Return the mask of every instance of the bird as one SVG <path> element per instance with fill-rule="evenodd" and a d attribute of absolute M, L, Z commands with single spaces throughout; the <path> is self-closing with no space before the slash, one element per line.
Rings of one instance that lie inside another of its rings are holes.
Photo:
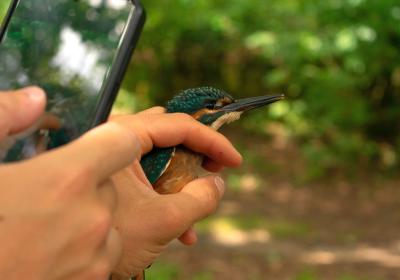
<path fill-rule="evenodd" d="M 260 96 L 241 99 L 235 99 L 230 95 L 224 91 L 213 87 L 200 87 L 183 90 L 166 103 L 166 113 L 185 113 L 190 115 L 195 119 L 203 124 L 208 126 L 217 131 L 224 125 L 240 119 L 241 115 L 246 112 L 275 102 L 283 99 L 285 95 L 279 94 Z M 203 159 L 203 155 L 190 150 L 182 145 L 163 148 L 158 147 L 154 147 L 151 151 L 143 156 L 140 162 L 142 168 L 147 178 L 152 185 L 155 191 L 160 194 L 171 194 L 179 192 L 184 186 L 198 177 Z"/>

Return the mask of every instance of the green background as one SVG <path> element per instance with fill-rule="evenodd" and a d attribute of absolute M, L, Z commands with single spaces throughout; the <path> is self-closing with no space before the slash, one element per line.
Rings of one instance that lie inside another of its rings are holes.
<path fill-rule="evenodd" d="M 168 1 L 156 1 L 148 0 L 144 2 L 149 14 L 148 21 L 135 56 L 129 68 L 117 106 L 125 111 L 135 111 L 157 104 L 161 104 L 180 90 L 191 87 L 210 85 L 222 88 L 236 97 L 251 96 L 280 92 L 287 94 L 287 100 L 276 105 L 270 110 L 261 110 L 249 116 L 239 124 L 254 133 L 269 134 L 264 125 L 269 119 L 282 128 L 290 139 L 296 140 L 303 154 L 315 170 L 309 170 L 310 177 L 319 177 L 336 171 L 353 173 L 358 168 L 384 171 L 397 169 L 399 161 L 397 155 L 400 148 L 399 128 L 400 110 L 400 57 L 398 49 L 400 42 L 400 7 L 395 0 L 370 1 L 360 0 L 297 1 L 293 0 L 266 1 L 244 0 L 222 1 L 190 1 L 186 0 Z M 8 1 L 1 1 L 0 10 L 3 14 Z M 170 8 L 172 2 L 175 8 Z"/>
<path fill-rule="evenodd" d="M 149 272 L 151 279 L 331 279 L 339 280 L 370 279 L 395 279 L 400 272 L 397 260 L 398 206 L 400 131 L 400 3 L 396 0 L 233 0 L 229 1 L 215 0 L 142 0 L 148 14 L 148 20 L 125 79 L 115 109 L 116 113 L 135 112 L 154 105 L 160 105 L 182 89 L 206 85 L 222 88 L 237 98 L 275 93 L 286 93 L 287 100 L 249 114 L 223 131 L 243 153 L 245 161 L 243 168 L 223 173 L 229 185 L 227 197 L 217 216 L 200 224 L 200 246 L 186 251 L 175 245 Z M 218 243 L 218 233 L 227 239 L 236 235 L 243 242 L 238 245 Z M 309 262 L 305 256 L 314 250 L 321 253 Z M 4 13 L 8 1 L 0 1 L 0 13 Z"/>

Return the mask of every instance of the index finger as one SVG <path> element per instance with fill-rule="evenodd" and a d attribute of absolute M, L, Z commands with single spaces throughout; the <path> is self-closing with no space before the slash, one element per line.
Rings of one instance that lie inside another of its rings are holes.
<path fill-rule="evenodd" d="M 224 166 L 236 166 L 240 165 L 242 158 L 240 154 L 226 137 L 214 130 L 197 121 L 189 115 L 177 113 L 171 114 L 147 114 L 138 116 L 126 117 L 119 122 L 136 132 L 141 143 L 142 150 L 142 154 L 148 153 L 154 146 L 161 147 L 169 147 L 182 144 L 194 151 L 205 155 L 214 161 Z"/>

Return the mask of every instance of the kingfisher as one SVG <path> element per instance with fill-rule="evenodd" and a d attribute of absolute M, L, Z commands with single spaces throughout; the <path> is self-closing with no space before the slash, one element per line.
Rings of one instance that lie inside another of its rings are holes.
<path fill-rule="evenodd" d="M 166 103 L 166 113 L 185 113 L 190 115 L 198 121 L 216 130 L 220 129 L 224 124 L 230 123 L 239 119 L 243 113 L 275 102 L 284 98 L 283 94 L 260 96 L 241 99 L 236 100 L 230 95 L 224 91 L 211 87 L 202 87 L 184 90 Z M 179 192 L 185 185 L 198 177 L 200 169 L 203 159 L 202 155 L 192 151 L 181 145 L 173 147 L 161 148 L 155 147 L 150 152 L 143 156 L 140 163 L 146 175 L 156 192 L 160 194 L 170 194 Z"/>

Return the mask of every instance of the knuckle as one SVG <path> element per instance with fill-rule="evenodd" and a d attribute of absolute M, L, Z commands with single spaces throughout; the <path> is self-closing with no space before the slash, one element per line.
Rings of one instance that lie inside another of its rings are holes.
<path fill-rule="evenodd" d="M 165 111 L 165 108 L 161 106 L 156 106 L 152 108 L 154 109 L 152 110 L 157 111 L 161 111 L 159 112 Z"/>
<path fill-rule="evenodd" d="M 84 182 L 91 181 L 91 180 L 94 176 L 94 171 L 92 166 L 88 164 L 81 164 L 78 166 L 74 167 L 68 171 L 70 177 L 73 181 Z"/>
<path fill-rule="evenodd" d="M 119 147 L 125 150 L 132 150 L 136 148 L 138 141 L 136 134 L 121 124 L 116 122 L 113 123 L 109 125 L 110 130 L 111 129 L 115 136 L 113 139 L 114 143 L 116 147 Z"/>
<path fill-rule="evenodd" d="M 99 238 L 99 242 L 102 242 L 107 236 L 111 228 L 112 224 L 112 217 L 110 212 L 105 208 L 102 208 L 98 207 L 100 208 L 94 210 L 91 218 L 91 222 L 89 226 L 89 235 L 94 236 L 98 236 Z"/>
<path fill-rule="evenodd" d="M 53 177 L 60 186 L 61 191 L 63 195 L 66 193 L 79 193 L 83 190 L 87 189 L 95 184 L 95 179 L 93 167 L 86 164 L 81 164 L 72 167 L 64 168 L 60 169 L 56 171 L 56 175 Z M 60 178 L 64 178 L 61 181 Z"/>
<path fill-rule="evenodd" d="M 184 113 L 175 113 L 175 116 L 183 121 L 187 121 L 190 122 L 194 120 L 193 117 L 188 114 Z"/>
<path fill-rule="evenodd" d="M 79 223 L 84 225 L 79 232 L 79 240 L 86 242 L 90 240 L 88 246 L 98 248 L 103 248 L 106 244 L 107 239 L 112 226 L 111 214 L 107 211 L 97 206 L 96 207 L 90 206 L 91 207 L 86 207 L 80 211 L 80 216 L 76 219 L 80 219 Z"/>

